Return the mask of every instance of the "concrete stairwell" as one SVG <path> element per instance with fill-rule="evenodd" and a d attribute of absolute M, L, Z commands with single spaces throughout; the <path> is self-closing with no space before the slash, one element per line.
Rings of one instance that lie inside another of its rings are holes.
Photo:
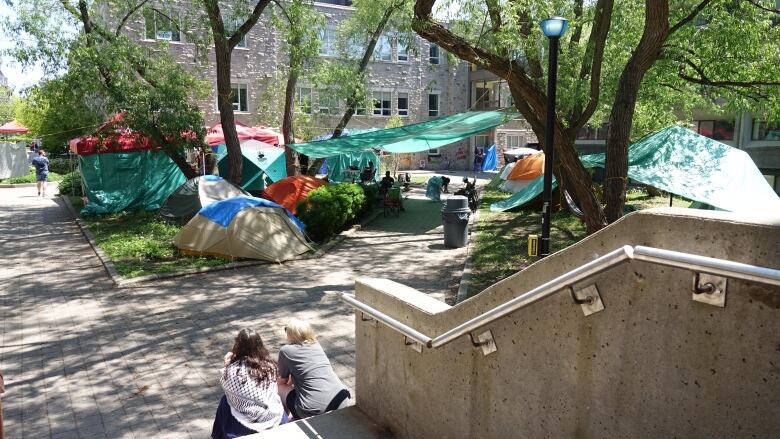
<path fill-rule="evenodd" d="M 390 432 L 373 422 L 356 405 L 347 408 L 306 419 L 283 425 L 270 430 L 244 437 L 246 439 L 374 439 L 389 439 L 393 438 Z"/>

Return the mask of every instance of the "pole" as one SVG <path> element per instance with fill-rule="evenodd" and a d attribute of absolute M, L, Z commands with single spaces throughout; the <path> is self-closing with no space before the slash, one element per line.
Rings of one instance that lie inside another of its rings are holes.
<path fill-rule="evenodd" d="M 556 93 L 557 71 L 558 37 L 549 37 L 549 52 L 547 103 L 547 117 L 545 129 L 545 157 L 543 183 L 542 235 L 540 245 L 540 258 L 544 258 L 550 254 L 550 231 L 553 169 L 554 153 L 554 135 L 555 113 Z"/>

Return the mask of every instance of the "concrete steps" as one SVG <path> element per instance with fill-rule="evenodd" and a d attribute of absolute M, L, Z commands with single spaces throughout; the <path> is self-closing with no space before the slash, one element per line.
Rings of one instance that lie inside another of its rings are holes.
<path fill-rule="evenodd" d="M 344 409 L 338 410 L 314 417 L 290 423 L 259 433 L 242 437 L 246 439 L 309 439 L 313 438 L 322 439 L 390 439 L 394 437 L 391 432 L 375 423 L 356 406 L 351 406 Z"/>

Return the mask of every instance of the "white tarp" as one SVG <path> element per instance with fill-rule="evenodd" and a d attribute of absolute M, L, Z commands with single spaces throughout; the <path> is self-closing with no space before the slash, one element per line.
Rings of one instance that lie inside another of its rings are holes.
<path fill-rule="evenodd" d="M 29 173 L 30 162 L 28 160 L 27 150 L 23 142 L 14 143 L 6 142 L 0 142 L 0 179 L 25 176 Z"/>

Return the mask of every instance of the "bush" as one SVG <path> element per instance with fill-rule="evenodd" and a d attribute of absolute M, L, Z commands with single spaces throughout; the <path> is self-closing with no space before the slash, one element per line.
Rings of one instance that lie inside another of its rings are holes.
<path fill-rule="evenodd" d="M 83 196 L 82 185 L 81 180 L 81 176 L 79 172 L 72 172 L 64 175 L 62 180 L 59 184 L 59 193 L 63 195 Z"/>
<path fill-rule="evenodd" d="M 360 216 L 366 208 L 366 195 L 362 187 L 355 184 L 336 184 L 334 185 L 322 186 L 310 192 L 306 200 L 302 201 L 298 207 L 298 217 L 306 226 L 306 231 L 313 240 L 321 241 L 333 235 L 343 229 L 348 224 Z"/>
<path fill-rule="evenodd" d="M 364 192 L 366 200 L 363 210 L 362 214 L 367 214 L 377 205 L 377 201 L 379 196 L 379 186 L 374 182 L 369 183 L 361 184 L 361 186 Z"/>
<path fill-rule="evenodd" d="M 67 174 L 72 170 L 70 169 L 71 165 L 69 158 L 55 157 L 57 158 L 49 158 L 49 171 L 52 172 L 63 175 Z"/>

